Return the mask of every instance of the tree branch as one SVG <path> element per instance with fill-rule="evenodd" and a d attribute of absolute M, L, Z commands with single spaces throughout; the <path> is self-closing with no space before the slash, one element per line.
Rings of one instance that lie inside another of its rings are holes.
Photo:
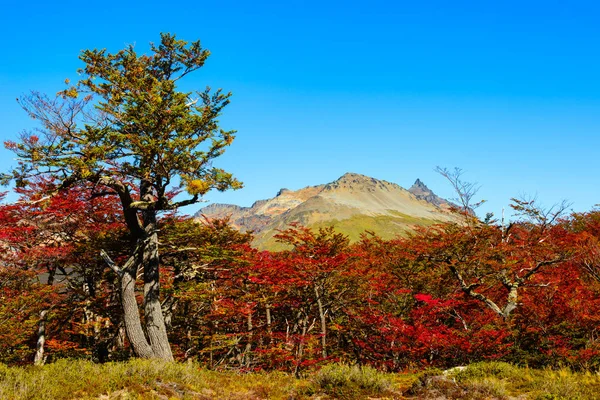
<path fill-rule="evenodd" d="M 199 197 L 200 196 L 196 194 L 190 199 L 189 199 L 174 203 L 170 203 L 167 207 L 168 210 L 174 210 L 180 207 L 181 207 L 194 204 L 198 202 Z"/>
<path fill-rule="evenodd" d="M 144 237 L 145 232 L 138 217 L 136 209 L 131 206 L 133 202 L 129 189 L 123 182 L 108 176 L 96 176 L 89 178 L 90 182 L 106 186 L 114 190 L 118 195 L 120 199 L 125 220 L 128 227 L 133 234 L 138 237 Z"/>
<path fill-rule="evenodd" d="M 116 265 L 116 264 L 105 251 L 103 248 L 100 252 L 101 257 L 102 257 L 107 264 L 119 277 L 120 279 L 123 275 L 125 271 Z"/>

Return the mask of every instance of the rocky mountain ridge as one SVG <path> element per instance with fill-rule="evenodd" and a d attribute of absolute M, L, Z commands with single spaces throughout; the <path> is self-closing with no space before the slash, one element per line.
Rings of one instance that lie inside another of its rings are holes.
<path fill-rule="evenodd" d="M 408 190 L 410 192 L 418 198 L 418 199 L 427 201 L 427 202 L 440 207 L 453 207 L 453 204 L 447 200 L 439 197 L 432 191 L 418 178 L 415 182 Z"/>
<path fill-rule="evenodd" d="M 281 189 L 274 198 L 256 201 L 251 207 L 222 204 L 212 204 L 199 210 L 195 217 L 218 218 L 230 218 L 231 225 L 243 231 L 253 231 L 255 235 L 254 243 L 258 248 L 271 249 L 278 247 L 273 238 L 278 230 L 285 229 L 291 222 L 298 222 L 304 225 L 317 228 L 323 226 L 333 225 L 337 230 L 350 236 L 351 240 L 357 240 L 364 230 L 372 230 L 386 238 L 390 238 L 412 229 L 416 226 L 451 220 L 456 217 L 450 212 L 451 203 L 435 195 L 424 183 L 417 179 L 414 185 L 408 190 L 397 184 L 354 173 L 346 173 L 335 181 L 325 184 L 307 187 L 297 190 Z"/>

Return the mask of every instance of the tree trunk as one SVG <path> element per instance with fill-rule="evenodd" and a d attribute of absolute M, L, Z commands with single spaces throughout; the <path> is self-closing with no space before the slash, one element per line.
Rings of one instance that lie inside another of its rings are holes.
<path fill-rule="evenodd" d="M 322 355 L 325 359 L 327 357 L 326 342 L 327 327 L 326 322 L 326 317 L 323 306 L 322 301 L 321 294 L 317 285 L 315 285 L 314 288 L 320 318 L 321 328 L 321 337 L 322 351 Z"/>
<path fill-rule="evenodd" d="M 40 319 L 38 323 L 36 351 L 34 358 L 34 365 L 43 365 L 46 358 L 44 354 L 45 348 L 46 324 L 47 320 L 48 309 L 45 309 L 40 312 Z"/>
<path fill-rule="evenodd" d="M 518 291 L 519 285 L 515 283 L 510 286 L 509 293 L 507 297 L 507 303 L 503 311 L 504 316 L 504 320 L 509 318 L 511 313 L 517 308 L 518 300 Z"/>
<path fill-rule="evenodd" d="M 272 322 L 271 309 L 271 305 L 267 304 L 265 309 L 266 315 L 267 330 L 269 343 L 270 345 L 272 342 Z"/>
<path fill-rule="evenodd" d="M 123 308 L 125 329 L 130 343 L 136 356 L 143 358 L 155 358 L 154 352 L 148 343 L 143 330 L 137 302 L 135 296 L 135 281 L 137 268 L 133 267 L 123 271 L 120 284 L 121 300 Z"/>
<path fill-rule="evenodd" d="M 478 285 L 474 284 L 468 285 L 462 276 L 462 274 L 454 266 L 450 266 L 451 271 L 459 281 L 462 291 L 471 297 L 480 301 L 487 305 L 490 309 L 505 320 L 507 320 L 512 312 L 517 306 L 517 291 L 519 286 L 518 283 L 510 283 L 506 278 L 503 283 L 509 289 L 509 293 L 506 306 L 503 311 L 493 300 L 474 290 Z"/>
<path fill-rule="evenodd" d="M 155 230 L 146 240 L 143 253 L 144 281 L 144 308 L 146 323 L 146 329 L 155 357 L 169 361 L 173 361 L 173 358 L 169 342 L 160 300 L 159 268 L 158 245 L 158 238 Z"/>
<path fill-rule="evenodd" d="M 154 210 L 146 210 L 142 212 L 144 232 L 142 259 L 144 282 L 144 308 L 146 327 L 146 331 L 155 357 L 168 361 L 173 361 L 173 357 L 168 339 L 165 321 L 160 300 L 159 252 L 158 250 L 157 217 L 157 212 Z M 140 186 L 140 194 L 141 200 L 151 202 L 155 200 L 153 187 L 147 180 L 142 179 Z"/>
<path fill-rule="evenodd" d="M 162 310 L 164 318 L 166 329 L 170 330 L 172 326 L 172 320 L 174 312 L 178 305 L 176 298 L 172 296 L 168 296 L 161 304 Z"/>
<path fill-rule="evenodd" d="M 297 353 L 297 358 L 294 372 L 294 376 L 299 377 L 300 365 L 302 361 L 304 353 L 304 343 L 306 336 L 308 328 L 308 312 L 304 317 L 302 324 L 302 331 L 301 338 L 299 342 Z"/>
<path fill-rule="evenodd" d="M 248 367 L 250 366 L 250 354 L 252 347 L 253 332 L 252 311 L 250 311 L 247 316 L 247 327 L 248 333 L 246 347 L 245 345 L 244 358 L 243 356 L 245 366 Z"/>
<path fill-rule="evenodd" d="M 38 322 L 37 336 L 36 347 L 36 352 L 34 358 L 34 365 L 43 365 L 46 359 L 45 352 L 46 330 L 47 316 L 50 309 L 45 309 L 40 312 L 40 318 Z M 49 268 L 48 271 L 47 285 L 52 286 L 54 281 L 56 270 L 55 268 Z"/>
<path fill-rule="evenodd" d="M 123 328 L 123 324 L 122 321 L 119 325 L 117 333 L 113 341 L 112 352 L 117 351 L 123 351 L 124 349 L 125 340 L 126 334 L 124 326 Z"/>
<path fill-rule="evenodd" d="M 136 247 L 134 252 L 123 268 L 119 268 L 103 250 L 101 254 L 109 266 L 118 274 L 120 281 L 121 302 L 123 307 L 125 328 L 130 342 L 136 355 L 143 358 L 157 358 L 173 362 L 173 357 L 169 343 L 165 322 L 160 300 L 160 291 L 159 260 L 157 226 L 157 212 L 153 209 L 144 210 L 140 221 L 136 209 L 130 208 L 131 199 L 120 196 L 129 229 L 133 237 L 137 239 Z M 145 320 L 145 333 L 142 325 L 139 310 L 135 295 L 135 287 L 137 271 L 143 267 L 144 289 L 143 305 Z M 142 201 L 153 202 L 154 198 L 154 189 L 148 180 L 142 179 L 140 185 L 140 197 Z"/>

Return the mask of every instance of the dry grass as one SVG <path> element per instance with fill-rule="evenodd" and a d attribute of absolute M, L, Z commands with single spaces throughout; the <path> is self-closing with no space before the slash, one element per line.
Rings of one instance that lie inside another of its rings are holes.
<path fill-rule="evenodd" d="M 505 400 L 516 399 L 555 400 L 595 400 L 600 398 L 600 374 L 591 372 L 574 372 L 565 368 L 557 370 L 548 369 L 538 370 L 514 366 L 506 363 L 496 362 L 470 364 L 466 369 L 448 374 L 430 373 L 423 373 L 418 380 L 408 392 L 413 398 L 460 399 L 470 399 L 474 400 L 493 399 Z"/>
<path fill-rule="evenodd" d="M 94 364 L 88 361 L 74 360 L 63 360 L 43 367 L 9 368 L 4 367 L 0 369 L 0 399 L 169 399 L 236 399 L 287 398 L 298 383 L 294 378 L 280 373 L 242 375 L 233 373 L 222 373 L 201 369 L 196 364 L 163 363 L 155 361 L 137 360 L 120 363 Z"/>
<path fill-rule="evenodd" d="M 97 364 L 80 360 L 61 360 L 55 363 L 40 367 L 10 368 L 0 364 L 0 399 L 34 399 L 38 400 L 87 399 L 232 399 L 240 400 L 263 399 L 325 399 L 332 398 L 361 399 L 367 396 L 380 397 L 392 393 L 386 375 L 368 368 L 340 366 L 330 366 L 320 372 L 315 372 L 302 379 L 297 379 L 288 374 L 278 372 L 242 374 L 231 372 L 219 372 L 206 370 L 193 363 L 164 363 L 155 361 L 139 360 L 117 363 Z"/>
<path fill-rule="evenodd" d="M 164 363 L 155 361 L 139 360 L 118 363 L 96 364 L 80 360 L 61 360 L 43 367 L 6 367 L 0 363 L 0 399 L 60 400 L 65 399 L 224 399 L 239 400 L 272 399 L 462 399 L 481 400 L 485 399 L 588 400 L 600 398 L 600 374 L 591 372 L 577 373 L 567 369 L 553 370 L 534 370 L 497 362 L 477 363 L 462 370 L 444 374 L 438 370 L 425 371 L 419 375 L 381 373 L 371 368 L 334 364 L 309 373 L 302 380 L 281 372 L 239 374 L 235 372 L 208 371 L 193 363 Z"/>

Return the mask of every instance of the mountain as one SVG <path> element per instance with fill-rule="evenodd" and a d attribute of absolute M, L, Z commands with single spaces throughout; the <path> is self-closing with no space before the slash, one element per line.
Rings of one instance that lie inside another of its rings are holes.
<path fill-rule="evenodd" d="M 434 193 L 418 178 L 415 182 L 408 190 L 411 193 L 419 200 L 424 200 L 429 203 L 442 208 L 447 209 L 456 206 L 445 199 L 441 198 Z"/>
<path fill-rule="evenodd" d="M 348 235 L 352 241 L 356 241 L 365 230 L 373 231 L 387 239 L 406 232 L 417 226 L 429 225 L 439 222 L 452 220 L 456 218 L 450 211 L 451 203 L 437 196 L 424 184 L 418 179 L 408 191 L 397 184 L 353 173 L 347 173 L 335 181 L 327 184 L 308 187 L 294 191 L 283 188 L 271 199 L 257 201 L 250 207 L 222 204 L 213 204 L 203 208 L 196 213 L 194 217 L 219 218 L 229 217 L 233 226 L 243 231 L 253 231 L 255 235 L 254 245 L 258 248 L 276 250 L 282 248 L 273 237 L 279 230 L 284 229 L 292 222 L 298 222 L 306 226 L 317 228 L 332 225 L 339 231 Z"/>

